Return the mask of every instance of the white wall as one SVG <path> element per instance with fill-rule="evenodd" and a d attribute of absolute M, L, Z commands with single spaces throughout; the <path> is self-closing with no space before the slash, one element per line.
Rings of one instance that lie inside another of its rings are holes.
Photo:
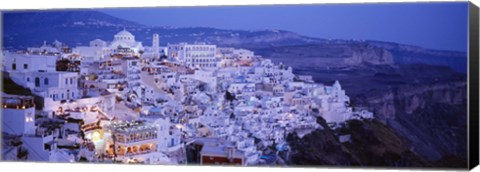
<path fill-rule="evenodd" d="M 40 70 L 51 71 L 55 71 L 56 69 L 56 62 L 57 58 L 56 56 L 38 55 L 34 55 L 20 54 L 7 52 L 6 51 L 4 60 L 6 71 L 30 72 L 34 72 L 33 71 L 37 72 Z M 16 68 L 17 69 L 13 69 L 13 64 L 15 64 Z"/>
<path fill-rule="evenodd" d="M 25 109 L 3 108 L 2 109 L 2 131 L 5 132 L 16 135 L 29 134 L 34 134 L 35 130 L 34 117 L 35 119 L 35 111 L 34 107 L 30 107 L 32 108 Z"/>
<path fill-rule="evenodd" d="M 23 139 L 24 144 L 26 148 L 27 148 L 29 153 L 28 157 L 28 161 L 48 161 L 49 159 L 49 152 L 44 149 L 44 145 L 46 142 L 46 141 L 43 137 L 29 136 L 24 136 Z"/>

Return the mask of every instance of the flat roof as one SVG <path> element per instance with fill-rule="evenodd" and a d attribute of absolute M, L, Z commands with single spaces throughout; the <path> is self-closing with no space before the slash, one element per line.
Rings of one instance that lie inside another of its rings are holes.
<path fill-rule="evenodd" d="M 228 148 L 224 146 L 218 146 L 208 145 L 204 145 L 200 153 L 202 157 L 203 156 L 215 156 L 224 157 L 228 157 Z M 234 152 L 233 157 L 236 158 L 241 158 L 241 159 L 245 157 L 244 154 L 246 154 L 242 151 L 236 149 L 236 148 L 232 148 L 234 149 Z"/>
<path fill-rule="evenodd" d="M 18 95 L 8 94 L 4 92 L 2 92 L 2 97 L 5 98 L 33 98 L 33 96 L 22 95 Z"/>
<path fill-rule="evenodd" d="M 116 132 L 123 133 L 133 133 L 151 130 L 155 130 L 157 129 L 157 125 L 155 124 L 143 121 L 113 121 L 115 122 L 111 122 L 111 124 L 107 127 L 109 128 Z"/>

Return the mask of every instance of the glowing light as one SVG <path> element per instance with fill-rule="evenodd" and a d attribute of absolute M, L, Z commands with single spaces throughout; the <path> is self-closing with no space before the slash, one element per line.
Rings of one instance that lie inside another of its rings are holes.
<path fill-rule="evenodd" d="M 93 138 L 91 139 L 93 142 L 97 142 L 102 140 L 101 137 L 100 133 L 98 132 L 93 132 L 91 137 Z"/>

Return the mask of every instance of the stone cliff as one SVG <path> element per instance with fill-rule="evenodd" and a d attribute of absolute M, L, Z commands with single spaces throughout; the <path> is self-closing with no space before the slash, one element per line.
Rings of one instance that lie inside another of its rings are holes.
<path fill-rule="evenodd" d="M 362 67 L 333 70 L 314 70 L 306 72 L 313 75 L 317 82 L 323 82 L 338 78 L 351 98 L 351 103 L 355 109 L 366 109 L 375 113 L 375 121 L 363 121 L 349 122 L 338 130 L 334 131 L 337 143 L 341 135 L 351 135 L 351 142 L 342 143 L 342 148 L 348 155 L 352 161 L 341 161 L 345 164 L 373 166 L 406 166 L 458 168 L 466 167 L 467 121 L 467 107 L 466 102 L 467 90 L 466 75 L 456 72 L 446 67 L 415 64 L 416 65 L 400 65 L 386 66 L 366 65 Z M 327 144 L 330 138 L 324 138 L 319 135 L 307 137 L 296 141 L 307 143 L 297 144 L 298 152 L 313 144 Z M 330 165 L 328 161 L 312 157 L 302 157 L 298 154 L 292 154 L 293 163 L 305 164 L 307 162 L 315 162 L 319 164 Z M 328 152 L 318 150 L 325 156 L 329 156 Z M 314 141 L 313 137 L 324 141 Z M 342 154 L 336 151 L 335 156 Z"/>
<path fill-rule="evenodd" d="M 417 88 L 407 88 L 404 90 L 400 89 L 399 93 L 397 94 L 400 99 L 404 99 L 403 101 L 404 106 L 404 110 L 407 114 L 411 114 L 418 109 L 425 109 L 426 104 L 433 103 L 441 103 L 453 105 L 458 105 L 462 103 L 466 98 L 466 82 L 455 82 L 457 83 L 435 84 L 437 85 L 424 86 Z M 415 90 L 412 92 L 407 90 Z"/>
<path fill-rule="evenodd" d="M 466 82 L 458 81 L 460 82 L 446 83 L 441 83 L 415 86 L 411 85 L 408 85 L 385 91 L 372 92 L 370 96 L 367 98 L 366 102 L 363 106 L 369 107 L 369 110 L 373 111 L 378 119 L 385 122 L 388 120 L 394 120 L 397 115 L 405 113 L 406 114 L 411 114 L 420 109 L 424 109 L 429 104 L 438 104 L 461 105 L 466 99 L 467 94 L 466 91 Z"/>
<path fill-rule="evenodd" d="M 390 65 L 394 64 L 393 57 L 391 53 L 388 50 L 381 48 L 364 45 L 359 47 L 357 46 L 352 47 L 353 51 L 353 52 L 350 57 L 344 59 L 344 63 L 350 65 L 359 65 L 363 63 L 367 63 L 375 65 Z"/>
<path fill-rule="evenodd" d="M 321 43 L 302 45 L 275 46 L 256 48 L 250 48 L 255 51 L 255 53 L 271 59 L 275 62 L 282 62 L 291 66 L 295 69 L 313 69 L 317 70 L 324 69 L 350 67 L 357 67 L 365 65 L 394 65 L 393 55 L 388 50 L 363 43 L 351 42 L 346 43 Z"/>
<path fill-rule="evenodd" d="M 466 150 L 467 139 L 466 135 L 467 131 L 467 104 L 466 100 L 467 92 L 467 82 L 457 81 L 458 82 L 440 83 L 414 86 L 412 85 L 404 86 L 387 91 L 380 91 L 367 98 L 365 106 L 374 112 L 377 119 L 391 127 L 410 142 L 412 143 L 412 150 L 427 160 L 438 166 L 445 167 L 462 167 L 466 162 L 467 148 Z M 452 162 L 445 164 L 446 157 Z"/>

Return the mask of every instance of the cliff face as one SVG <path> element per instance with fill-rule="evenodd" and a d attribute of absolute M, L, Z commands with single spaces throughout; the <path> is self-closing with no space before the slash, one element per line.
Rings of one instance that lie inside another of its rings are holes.
<path fill-rule="evenodd" d="M 330 130 L 326 125 L 321 117 L 317 121 L 320 125 L 325 126 L 325 130 L 317 130 L 299 139 L 295 134 L 291 134 L 286 138 L 291 148 L 290 156 L 286 159 L 288 164 L 303 165 L 317 165 L 340 166 L 364 166 L 387 167 L 427 167 L 431 165 L 409 149 L 409 142 L 393 130 L 386 125 L 375 120 L 367 121 L 352 120 L 335 130 Z M 337 137 L 346 135 L 350 136 L 350 140 L 342 143 Z"/>
<path fill-rule="evenodd" d="M 280 46 L 258 47 L 251 47 L 250 49 L 254 50 L 256 54 L 258 54 L 271 59 L 277 63 L 281 62 L 287 64 L 295 69 L 313 69 L 317 70 L 334 68 L 353 67 L 357 67 L 365 65 L 394 65 L 393 55 L 388 50 L 363 43 L 355 42 L 346 42 L 336 43 L 328 42 L 326 43 L 321 43 L 298 45 Z"/>
<path fill-rule="evenodd" d="M 346 58 L 344 59 L 344 63 L 350 65 L 359 65 L 363 63 L 366 63 L 376 65 L 391 65 L 395 62 L 393 62 L 393 57 L 392 55 L 388 50 L 376 47 L 368 46 L 364 46 L 362 47 L 355 47 L 351 57 Z"/>
<path fill-rule="evenodd" d="M 316 81 L 328 83 L 337 78 L 351 99 L 351 104 L 356 108 L 361 109 L 365 108 L 373 112 L 376 117 L 374 121 L 362 121 L 350 122 L 338 130 L 334 131 L 336 140 L 339 140 L 339 135 L 351 134 L 352 142 L 341 143 L 343 149 L 351 158 L 351 164 L 358 164 L 364 166 L 448 167 L 466 168 L 467 120 L 466 104 L 467 88 L 466 77 L 446 67 L 415 64 L 417 65 L 396 65 L 390 66 L 366 65 L 361 67 L 333 70 L 320 70 L 300 71 L 313 75 Z M 332 140 L 316 135 L 309 140 L 305 138 L 297 142 L 306 142 L 293 148 L 305 149 L 312 144 L 323 144 L 319 141 L 312 141 L 316 138 L 323 140 Z M 325 161 L 315 161 L 309 157 L 302 157 L 298 155 L 291 158 L 302 160 L 291 162 L 320 162 L 324 165 L 330 165 Z M 325 156 L 330 156 L 325 152 L 320 152 Z M 313 148 L 311 154 L 316 154 Z M 310 154 L 308 150 L 304 154 Z"/>
<path fill-rule="evenodd" d="M 289 163 L 299 165 L 326 165 L 373 166 L 422 167 L 465 168 L 467 164 L 467 141 L 466 82 L 452 82 L 418 86 L 405 86 L 387 91 L 379 91 L 370 97 L 366 99 L 366 105 L 360 104 L 375 112 L 376 119 L 372 121 L 359 121 L 355 120 L 349 121 L 338 129 L 334 130 L 326 130 L 316 131 L 300 139 L 293 135 L 289 137 L 288 142 L 292 149 Z M 343 135 L 351 135 L 351 140 L 341 144 L 339 137 Z"/>
<path fill-rule="evenodd" d="M 437 104 L 460 105 L 466 100 L 467 93 L 466 92 L 466 82 L 458 81 L 459 82 L 446 83 L 442 83 L 423 85 L 415 86 L 407 85 L 393 89 L 384 91 L 372 92 L 370 97 L 368 97 L 364 106 L 369 107 L 369 109 L 375 112 L 377 118 L 385 122 L 388 120 L 395 120 L 397 115 L 406 114 L 413 114 L 415 111 L 425 109 L 427 105 Z"/>
<path fill-rule="evenodd" d="M 444 167 L 461 167 L 466 164 L 467 125 L 466 82 L 458 81 L 456 82 L 440 83 L 416 86 L 404 86 L 388 91 L 380 91 L 373 96 L 368 98 L 365 106 L 374 111 L 377 118 L 392 128 L 412 143 L 412 150 L 427 160 L 439 164 L 435 164 Z M 445 164 L 444 159 L 449 158 L 454 159 L 455 163 Z"/>
<path fill-rule="evenodd" d="M 467 60 L 465 52 L 447 51 L 437 50 L 433 50 L 415 46 L 409 45 L 404 45 L 396 43 L 376 41 L 366 41 L 371 45 L 378 47 L 383 48 L 387 50 L 393 54 L 395 63 L 400 64 L 422 63 L 436 65 L 449 66 L 455 70 L 459 72 L 466 73 L 467 67 Z"/>

